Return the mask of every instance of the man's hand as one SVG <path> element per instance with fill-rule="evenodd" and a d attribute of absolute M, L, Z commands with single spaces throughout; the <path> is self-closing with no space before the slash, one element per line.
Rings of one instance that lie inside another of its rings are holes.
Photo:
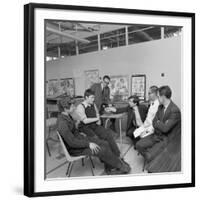
<path fill-rule="evenodd" d="M 99 153 L 98 152 L 101 148 L 96 144 L 91 142 L 90 144 L 89 142 L 89 147 L 91 150 L 93 154 Z"/>
<path fill-rule="evenodd" d="M 99 120 L 95 123 L 98 125 L 101 125 L 101 120 Z"/>
<path fill-rule="evenodd" d="M 80 122 L 78 119 L 75 123 L 76 130 L 77 129 L 78 129 Z"/>
<path fill-rule="evenodd" d="M 116 108 L 114 107 L 106 107 L 105 110 L 107 112 L 116 112 Z"/>
<path fill-rule="evenodd" d="M 81 132 L 79 134 L 85 137 L 87 136 L 85 133 Z"/>

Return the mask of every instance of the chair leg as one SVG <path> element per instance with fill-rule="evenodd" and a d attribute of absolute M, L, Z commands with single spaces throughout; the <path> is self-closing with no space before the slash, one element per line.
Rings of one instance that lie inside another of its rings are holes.
<path fill-rule="evenodd" d="M 51 154 L 49 146 L 47 141 L 46 140 L 46 145 L 49 156 L 51 157 Z"/>
<path fill-rule="evenodd" d="M 84 158 L 82 158 L 82 166 L 86 165 L 84 163 Z"/>
<path fill-rule="evenodd" d="M 69 170 L 69 174 L 68 177 L 70 177 L 72 170 L 73 166 L 73 162 L 72 161 L 71 166 Z"/>
<path fill-rule="evenodd" d="M 95 168 L 95 166 L 91 157 L 90 155 L 89 158 L 93 168 Z"/>
<path fill-rule="evenodd" d="M 94 168 L 91 159 L 90 159 L 90 168 L 93 176 L 96 176 L 94 174 L 93 168 Z M 89 157 L 90 158 L 90 157 Z"/>
<path fill-rule="evenodd" d="M 67 177 L 71 166 L 71 162 L 69 162 L 66 173 L 66 175 Z"/>
<path fill-rule="evenodd" d="M 146 165 L 146 160 L 144 160 L 143 168 L 142 171 L 144 172 Z"/>

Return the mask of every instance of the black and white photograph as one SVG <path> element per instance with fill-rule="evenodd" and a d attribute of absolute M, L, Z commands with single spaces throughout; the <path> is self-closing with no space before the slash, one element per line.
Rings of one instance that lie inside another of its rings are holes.
<path fill-rule="evenodd" d="M 111 13 L 98 10 L 94 11 L 73 7 L 67 7 L 59 11 L 59 5 L 56 10 L 46 9 L 42 6 L 35 14 L 35 98 L 35 136 L 34 157 L 35 167 L 34 171 L 35 187 L 34 192 L 44 192 L 66 191 L 87 190 L 112 188 L 112 191 L 121 191 L 117 188 L 129 187 L 138 188 L 155 186 L 162 187 L 185 184 L 192 186 L 192 142 L 193 129 L 191 129 L 192 115 L 192 67 L 191 20 L 193 15 L 188 13 L 185 18 L 173 13 L 171 19 L 165 12 L 160 16 L 150 12 L 145 14 L 138 12 L 127 15 L 122 11 L 113 9 Z M 189 21 L 184 19 L 188 17 Z"/>
<path fill-rule="evenodd" d="M 49 110 L 46 116 L 47 126 L 46 178 L 101 176 L 131 174 L 181 172 L 181 72 L 181 40 L 182 28 L 177 26 L 159 26 L 140 24 L 122 24 L 85 23 L 77 21 L 46 20 L 46 49 L 46 81 L 50 82 L 52 78 L 71 77 L 74 69 L 82 71 L 82 76 L 75 78 L 75 86 L 76 96 L 66 93 L 46 99 Z M 147 100 L 141 102 L 139 92 L 145 88 L 143 81 L 136 79 L 132 84 L 136 91 L 131 93 L 128 87 L 131 76 L 123 77 L 122 74 L 131 74 L 139 73 L 147 75 Z M 84 71 L 86 71 L 86 80 L 92 83 L 84 85 Z M 96 73 L 100 72 L 101 80 Z M 94 66 L 94 70 L 87 71 Z M 49 141 L 50 136 L 53 140 Z M 50 105 L 52 105 L 53 113 Z"/>

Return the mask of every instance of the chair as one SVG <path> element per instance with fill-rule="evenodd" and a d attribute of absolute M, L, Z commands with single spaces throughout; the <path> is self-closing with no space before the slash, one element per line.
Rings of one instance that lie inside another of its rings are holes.
<path fill-rule="evenodd" d="M 51 156 L 51 154 L 48 142 L 50 141 L 57 142 L 59 141 L 55 139 L 51 136 L 51 131 L 55 129 L 56 128 L 56 124 L 57 118 L 49 118 L 47 119 L 46 120 L 46 126 L 47 130 L 46 137 L 46 141 L 45 141 L 47 149 L 49 156 Z"/>
<path fill-rule="evenodd" d="M 61 144 L 63 150 L 66 158 L 69 163 L 66 173 L 66 176 L 70 177 L 73 166 L 75 161 L 82 160 L 82 163 L 84 162 L 83 161 L 85 158 L 89 158 L 90 160 L 90 166 L 92 174 L 94 177 L 94 173 L 93 168 L 95 168 L 91 158 L 92 157 L 87 155 L 75 156 L 71 156 L 68 151 L 61 136 L 57 130 L 57 134 Z M 83 167 L 83 163 L 82 165 Z"/>

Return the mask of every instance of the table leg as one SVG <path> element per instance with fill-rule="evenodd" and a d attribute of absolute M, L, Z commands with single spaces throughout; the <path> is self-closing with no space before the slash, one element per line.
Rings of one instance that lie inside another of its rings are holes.
<path fill-rule="evenodd" d="M 108 121 L 111 119 L 107 118 L 105 122 L 105 128 L 107 128 Z"/>
<path fill-rule="evenodd" d="M 119 118 L 119 122 L 120 136 L 120 150 L 122 150 L 122 131 L 121 128 L 122 130 L 121 125 L 121 118 Z"/>

